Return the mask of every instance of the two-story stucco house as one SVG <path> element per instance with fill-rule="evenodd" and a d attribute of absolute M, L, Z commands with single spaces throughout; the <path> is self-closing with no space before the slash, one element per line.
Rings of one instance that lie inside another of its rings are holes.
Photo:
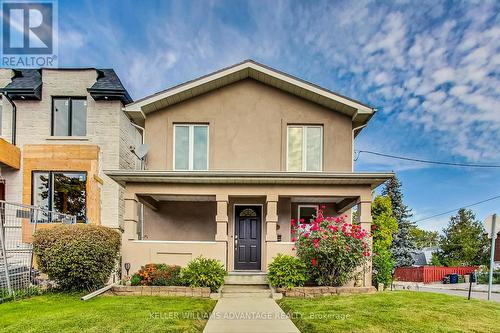
<path fill-rule="evenodd" d="M 371 223 L 371 191 L 390 177 L 393 173 L 353 173 L 353 140 L 374 114 L 374 108 L 252 61 L 246 61 L 236 65 L 143 98 L 127 105 L 124 112 L 139 125 L 144 127 L 145 142 L 150 148 L 146 158 L 146 170 L 105 170 L 106 174 L 125 188 L 125 206 L 122 262 L 131 264 L 131 272 L 150 261 L 184 265 L 193 258 L 202 255 L 220 260 L 229 271 L 266 271 L 267 266 L 278 253 L 293 254 L 290 225 L 290 218 L 310 218 L 319 204 L 325 204 L 329 215 L 351 214 L 351 208 L 357 206 L 360 225 L 369 231 Z M 371 286 L 371 270 L 368 264 L 364 276 L 364 283 Z"/>
<path fill-rule="evenodd" d="M 103 169 L 134 169 L 140 167 L 140 162 L 129 149 L 142 142 L 142 130 L 136 127 L 123 111 L 123 106 L 133 101 L 114 71 L 110 69 L 80 68 L 76 69 L 0 69 L 0 90 L 2 94 L 0 114 L 0 200 L 34 205 L 50 210 L 76 215 L 78 222 L 100 224 L 118 229 L 123 219 L 123 189 L 103 173 Z M 31 230 L 28 223 L 23 231 L 24 240 L 29 241 Z"/>

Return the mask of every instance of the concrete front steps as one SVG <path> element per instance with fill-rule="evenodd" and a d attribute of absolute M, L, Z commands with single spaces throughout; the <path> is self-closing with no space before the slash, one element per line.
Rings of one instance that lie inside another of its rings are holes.
<path fill-rule="evenodd" d="M 263 272 L 229 272 L 225 279 L 225 283 L 221 290 L 221 297 L 224 298 L 273 298 L 273 292 L 270 288 L 267 279 L 267 274 Z"/>
<path fill-rule="evenodd" d="M 242 285 L 236 285 L 226 284 L 222 287 L 221 294 L 221 298 L 242 298 L 246 297 L 257 298 L 272 298 L 272 292 L 268 285 L 252 285 L 248 284 Z"/>

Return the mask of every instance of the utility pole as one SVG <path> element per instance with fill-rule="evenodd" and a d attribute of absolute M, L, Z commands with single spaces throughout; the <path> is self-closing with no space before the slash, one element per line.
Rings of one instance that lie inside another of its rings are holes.
<path fill-rule="evenodd" d="M 495 244 L 495 240 L 497 235 L 496 224 L 496 220 L 497 214 L 493 214 L 492 218 L 491 231 L 490 236 L 491 234 L 491 238 L 490 259 L 489 275 L 488 288 L 488 300 L 490 300 L 491 296 L 492 282 L 493 278 L 494 262 Z"/>

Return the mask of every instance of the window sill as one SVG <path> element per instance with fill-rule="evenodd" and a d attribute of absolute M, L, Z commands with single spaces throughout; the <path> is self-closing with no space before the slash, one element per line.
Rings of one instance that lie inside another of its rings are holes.
<path fill-rule="evenodd" d="M 46 140 L 51 141 L 89 141 L 89 137 L 85 136 L 49 136 L 51 137 L 47 137 Z"/>

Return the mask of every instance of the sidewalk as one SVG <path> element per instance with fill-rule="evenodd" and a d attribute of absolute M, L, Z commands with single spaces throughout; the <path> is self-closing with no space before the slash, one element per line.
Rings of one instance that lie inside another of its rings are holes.
<path fill-rule="evenodd" d="M 244 332 L 260 332 L 264 333 L 268 332 L 301 333 L 272 298 L 224 298 L 219 299 L 203 332 L 205 333 Z"/>
<path fill-rule="evenodd" d="M 453 290 L 468 291 L 469 289 L 469 283 L 446 284 L 438 283 L 426 284 L 418 282 L 412 282 L 394 281 L 394 287 L 397 289 L 402 289 L 417 290 L 422 288 L 429 289 Z M 488 292 L 488 284 L 478 284 L 472 283 L 472 291 L 477 292 Z M 492 293 L 500 293 L 500 285 L 494 284 L 492 287 Z"/>

